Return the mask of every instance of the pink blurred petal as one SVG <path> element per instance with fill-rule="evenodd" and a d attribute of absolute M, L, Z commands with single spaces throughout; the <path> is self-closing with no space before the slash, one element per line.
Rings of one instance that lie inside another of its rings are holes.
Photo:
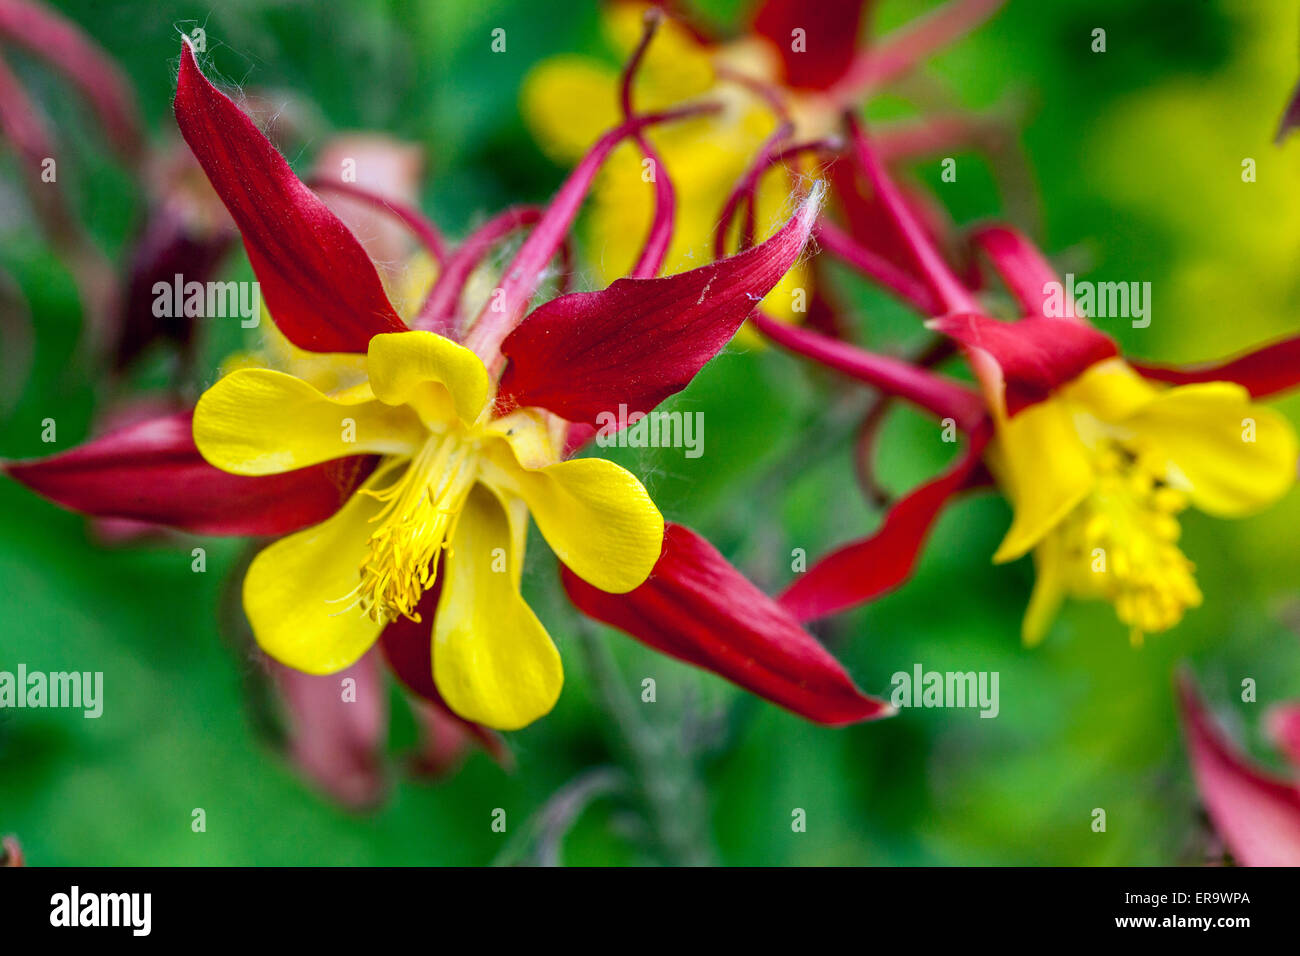
<path fill-rule="evenodd" d="M 284 703 L 288 726 L 288 745 L 291 758 L 301 771 L 331 797 L 349 808 L 360 809 L 376 805 L 384 794 L 385 784 L 382 751 L 388 728 L 388 698 L 377 649 L 372 649 L 351 667 L 332 675 L 319 676 L 302 673 L 266 658 L 266 664 Z"/>
<path fill-rule="evenodd" d="M 139 115 L 132 88 L 116 65 L 81 28 L 43 4 L 24 0 L 0 0 L 0 39 L 20 45 L 32 54 L 45 60 L 78 89 L 90 104 L 113 146 L 128 160 L 134 160 L 141 153 L 143 145 Z"/>
<path fill-rule="evenodd" d="M 1218 831 L 1239 863 L 1248 866 L 1300 866 L 1300 789 L 1293 783 L 1267 775 L 1253 767 L 1225 737 L 1205 710 L 1190 675 L 1183 674 L 1178 677 L 1177 690 L 1192 767 L 1205 806 Z"/>
<path fill-rule="evenodd" d="M 380 134 L 354 133 L 337 136 L 328 141 L 314 163 L 311 186 L 324 194 L 323 199 L 358 239 L 388 283 L 400 278 L 410 254 L 412 235 L 424 245 L 435 262 L 444 263 L 448 245 L 439 231 L 419 210 L 420 188 L 424 165 L 423 152 L 420 146 Z M 351 170 L 353 175 L 344 181 L 344 170 Z"/>
<path fill-rule="evenodd" d="M 1300 770 L 1300 702 L 1274 706 L 1266 715 L 1265 726 L 1269 737 L 1299 772 Z"/>
<path fill-rule="evenodd" d="M 0 842 L 0 867 L 21 867 L 25 865 L 24 854 L 16 837 L 7 834 Z"/>

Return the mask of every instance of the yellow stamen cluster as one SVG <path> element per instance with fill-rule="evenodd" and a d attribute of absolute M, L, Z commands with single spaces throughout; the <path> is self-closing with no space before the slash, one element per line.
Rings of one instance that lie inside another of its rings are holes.
<path fill-rule="evenodd" d="M 1194 578 L 1195 565 L 1179 550 L 1180 525 L 1176 515 L 1189 506 L 1185 494 L 1161 482 L 1137 457 L 1113 441 L 1100 450 L 1095 462 L 1098 478 L 1094 490 L 1060 525 L 1066 572 L 1077 594 L 1102 596 L 1113 604 L 1120 620 L 1129 625 L 1132 643 L 1141 644 L 1144 633 L 1164 631 L 1178 623 L 1187 609 L 1199 606 L 1203 598 Z"/>
<path fill-rule="evenodd" d="M 440 554 L 450 545 L 460 511 L 477 475 L 477 453 L 474 445 L 459 434 L 433 435 L 392 484 L 380 490 L 366 492 L 386 505 L 372 520 L 379 525 L 369 539 L 369 554 L 360 567 L 360 583 L 357 590 L 358 603 L 372 620 L 385 623 L 403 616 L 419 623 L 421 617 L 415 610 L 421 597 L 436 580 Z"/>

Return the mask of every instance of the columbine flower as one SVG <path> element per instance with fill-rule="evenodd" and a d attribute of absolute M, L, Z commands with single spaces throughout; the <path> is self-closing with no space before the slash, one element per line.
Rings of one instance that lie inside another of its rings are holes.
<path fill-rule="evenodd" d="M 1084 320 L 1048 317 L 1044 306 L 1056 277 L 1039 252 L 1013 230 L 1001 227 L 979 230 L 974 237 L 1016 297 L 1025 315 L 1013 323 L 990 318 L 951 270 L 884 172 L 864 136 L 854 126 L 855 154 L 927 280 L 937 316 L 928 325 L 961 343 L 981 384 L 985 412 L 972 406 L 972 394 L 953 381 L 809 332 L 758 321 L 775 340 L 954 421 L 971 435 L 970 448 L 949 472 L 905 497 L 890 510 L 878 535 L 842 548 L 809 570 L 781 599 L 804 620 L 828 614 L 882 593 L 906 578 L 931 524 L 953 493 L 980 481 L 980 461 L 985 461 L 1013 504 L 1014 521 L 993 559 L 1002 563 L 1033 551 L 1038 576 L 1022 630 L 1027 644 L 1041 641 L 1065 595 L 1109 600 L 1137 643 L 1144 633 L 1167 630 L 1201 600 L 1190 562 L 1178 547 L 1179 513 L 1191 505 L 1219 517 L 1237 517 L 1261 510 L 1280 498 L 1295 481 L 1298 443 L 1286 419 L 1250 399 L 1300 383 L 1295 367 L 1283 365 L 1297 346 L 1283 342 L 1214 369 L 1194 371 L 1136 367 L 1122 360 L 1114 343 Z"/>
<path fill-rule="evenodd" d="M 1296 728 L 1300 725 L 1300 704 L 1283 705 L 1270 712 L 1267 726 L 1273 739 L 1291 763 L 1291 773 L 1285 777 L 1259 769 L 1228 740 L 1207 712 L 1189 673 L 1178 676 L 1177 691 L 1190 760 L 1200 794 L 1214 826 L 1239 864 L 1249 866 L 1300 866 L 1300 752 L 1297 748 Z"/>
<path fill-rule="evenodd" d="M 1216 517 L 1242 517 L 1262 510 L 1277 501 L 1296 481 L 1297 441 L 1290 423 L 1277 412 L 1253 403 L 1247 387 L 1227 380 L 1168 387 L 1154 385 L 1118 356 L 1113 342 L 1082 322 L 1031 315 L 1012 325 L 974 314 L 937 319 L 931 326 L 951 334 L 973 352 L 986 354 L 1003 380 L 1003 392 L 990 400 L 996 436 L 987 460 L 1013 505 L 1014 521 L 993 559 L 1005 563 L 1033 550 L 1037 575 L 1022 631 L 1028 644 L 1041 641 L 1066 595 L 1110 600 L 1136 645 L 1145 634 L 1167 630 L 1201 602 L 1192 564 L 1178 546 L 1180 513 L 1191 505 Z M 1019 268 L 1003 259 L 1003 269 Z"/>
<path fill-rule="evenodd" d="M 307 673 L 330 673 L 351 664 L 376 641 L 383 626 L 402 616 L 420 623 L 419 601 L 441 576 L 442 594 L 434 621 L 435 681 L 451 708 L 465 718 L 508 730 L 523 725 L 551 709 L 562 681 L 558 652 L 517 591 L 523 551 L 524 514 L 531 512 L 557 556 L 584 579 L 608 592 L 627 592 L 644 581 L 659 556 L 663 520 L 635 477 L 601 458 L 561 462 L 562 439 L 541 415 L 525 410 L 494 416 L 488 370 L 472 351 L 430 331 L 375 334 L 367 348 L 368 381 L 339 395 L 327 396 L 299 379 L 276 371 L 248 369 L 224 377 L 200 399 L 194 414 L 194 440 L 205 460 L 235 475 L 274 475 L 361 453 L 383 455 L 374 472 L 332 519 L 265 548 L 250 568 L 244 586 L 244 603 L 259 643 L 272 657 Z M 285 595 L 286 581 L 297 582 L 292 595 Z"/>
<path fill-rule="evenodd" d="M 759 300 L 793 264 L 806 242 L 823 193 L 817 186 L 770 240 L 720 262 L 665 278 L 620 279 L 602 291 L 563 295 L 527 312 L 604 158 L 623 139 L 653 124 L 698 114 L 707 106 L 630 118 L 601 138 L 544 210 L 511 209 L 483 225 L 452 252 L 414 210 L 394 209 L 442 260 L 438 280 L 408 327 L 394 309 L 370 260 L 354 236 L 302 182 L 244 114 L 203 77 L 188 46 L 183 49 L 175 109 L 181 131 L 238 226 L 271 318 L 295 348 L 333 355 L 351 369 L 363 355 L 363 380 L 328 393 L 298 377 L 271 369 L 240 368 L 218 381 L 189 413 L 139 425 L 42 462 L 7 465 L 7 472 L 63 505 L 94 514 L 154 521 L 201 533 L 286 535 L 257 555 L 245 580 L 244 603 L 257 640 L 274 658 L 309 673 L 336 672 L 354 663 L 377 641 L 405 684 L 466 720 L 501 728 L 520 727 L 550 709 L 563 681 L 559 658 L 544 628 L 518 593 L 528 512 L 565 566 L 566 581 L 581 607 L 663 650 L 717 672 L 813 720 L 837 724 L 886 715 L 888 706 L 863 694 L 819 643 L 688 528 L 667 525 L 635 477 L 605 460 L 563 457 L 594 434 L 601 412 L 622 406 L 644 413 L 681 388 L 728 342 Z M 468 311 L 462 290 L 493 243 L 526 223 L 534 226 L 481 311 Z M 671 223 L 671 185 L 661 178 L 658 209 L 636 272 L 657 273 Z"/>
<path fill-rule="evenodd" d="M 633 95 L 641 108 L 664 109 L 705 95 L 723 105 L 722 111 L 651 133 L 647 136 L 678 189 L 680 213 L 667 261 L 669 270 L 686 269 L 708 254 L 718 222 L 730 223 L 729 195 L 757 152 L 770 148 L 772 162 L 750 186 L 745 231 L 781 222 L 793 182 L 785 163 L 803 161 L 837 127 L 842 111 L 907 73 L 937 49 L 968 32 L 999 8 L 1003 0 L 956 0 L 864 49 L 858 45 L 868 5 L 861 0 L 809 4 L 762 0 L 751 5 L 747 32 L 735 38 L 721 38 L 675 14 L 665 17 L 657 38 L 646 50 L 634 84 L 598 59 L 567 54 L 545 60 L 526 77 L 521 97 L 523 113 L 541 147 L 558 162 L 574 162 L 602 132 L 618 121 L 621 106 Z M 614 154 L 600 184 L 590 219 L 591 244 L 601 252 L 594 264 L 608 280 L 624 274 L 635 258 L 640 235 L 652 217 L 652 192 L 643 185 L 643 151 L 630 144 Z M 602 6 L 602 25 L 611 45 L 625 55 L 635 49 L 647 10 L 660 11 L 650 4 L 617 0 Z M 971 123 L 939 123 L 899 139 L 900 153 L 923 151 L 969 134 Z M 790 272 L 763 303 L 767 311 L 787 319 L 792 316 L 793 291 L 810 287 L 808 268 L 801 265 Z M 786 140 L 800 147 L 782 152 Z"/>

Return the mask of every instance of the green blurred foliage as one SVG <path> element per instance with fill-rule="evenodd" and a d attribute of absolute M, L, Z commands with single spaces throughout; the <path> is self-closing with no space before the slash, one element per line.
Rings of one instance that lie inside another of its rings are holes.
<path fill-rule="evenodd" d="M 716 859 L 731 864 L 1148 864 L 1198 861 L 1206 842 L 1172 707 L 1170 676 L 1177 661 L 1189 659 L 1234 731 L 1264 761 L 1260 715 L 1265 704 L 1300 696 L 1300 657 L 1283 615 L 1295 597 L 1297 494 L 1265 515 L 1232 524 L 1191 516 L 1184 536 L 1207 600 L 1177 628 L 1135 651 L 1106 606 L 1070 605 L 1042 648 L 1022 649 L 1017 630 L 1032 578 L 1029 561 L 995 569 L 988 560 L 1008 521 L 1008 508 L 991 494 L 960 501 L 940 522 L 908 587 L 818 629 L 865 690 L 885 694 L 898 669 L 999 671 L 1001 715 L 982 721 L 976 711 L 911 710 L 884 722 L 840 730 L 818 728 L 604 630 L 631 699 L 664 731 L 700 709 L 724 708 L 732 729 L 725 746 L 699 765 Z M 339 810 L 300 781 L 261 732 L 243 690 L 254 663 L 232 651 L 218 628 L 218 606 L 242 544 L 208 539 L 208 573 L 190 572 L 190 540 L 108 549 L 92 539 L 84 522 L 0 481 L 0 668 L 103 670 L 107 700 L 101 720 L 54 710 L 0 712 L 0 831 L 18 833 L 33 864 L 480 864 L 498 857 L 508 838 L 489 829 L 493 808 L 505 808 L 512 836 L 574 775 L 624 756 L 577 648 L 575 614 L 558 595 L 553 560 L 539 540 L 530 551 L 526 591 L 561 647 L 570 677 L 555 713 L 510 739 L 519 767 L 509 775 L 477 753 L 454 778 L 433 786 L 395 778 L 391 800 L 370 816 Z M 1299 300 L 1294 274 L 1268 277 L 1288 293 L 1265 323 L 1207 307 L 1160 311 L 1194 256 L 1214 257 L 1216 221 L 1243 186 L 1235 169 L 1196 163 L 1204 153 L 1272 158 L 1272 124 L 1287 92 L 1298 12 L 1291 5 L 1131 0 L 1012 1 L 991 25 L 941 56 L 924 71 L 951 104 L 1018 115 L 1040 209 L 1043 223 L 1024 223 L 1076 274 L 1153 282 L 1156 306 L 1151 329 L 1107 328 L 1144 358 L 1207 358 L 1293 326 Z M 519 80 L 545 55 L 574 50 L 605 56 L 595 4 L 488 2 L 225 3 L 209 9 L 176 2 L 117 3 L 58 3 L 119 61 L 135 83 L 154 137 L 175 136 L 169 111 L 182 29 L 205 26 L 210 74 L 229 84 L 293 97 L 318 133 L 365 127 L 419 142 L 430 157 L 424 208 L 453 236 L 506 203 L 544 199 L 564 175 L 530 143 L 515 108 Z M 767 589 L 786 582 L 793 547 L 817 556 L 879 521 L 852 479 L 852 413 L 867 396 L 772 349 L 736 344 L 671 406 L 706 415 L 705 456 L 625 449 L 611 454 L 641 476 L 667 516 L 698 528 Z M 0 265 L 17 278 L 37 320 L 37 368 L 18 408 L 0 425 L 0 451 L 9 458 L 42 454 L 40 420 L 54 417 L 61 449 L 89 433 L 97 395 L 74 354 L 80 312 L 69 276 L 30 228 L 6 228 Z M 111 253 L 130 235 L 141 206 L 57 81 L 26 59 L 18 65 L 69 140 L 68 185 L 95 237 Z M 919 415 L 892 416 L 877 455 L 883 483 L 899 492 L 934 472 L 951 451 Z M 623 864 L 650 861 L 618 801 L 597 803 L 568 833 L 563 858 L 573 864 Z M 958 182 L 941 183 L 937 162 L 915 168 L 960 223 L 1002 212 L 996 164 L 960 153 Z M 915 321 L 858 280 L 830 271 L 871 346 L 899 352 L 919 341 Z M 1233 234 L 1295 249 L 1300 221 L 1278 218 L 1248 221 Z M 1236 104 L 1230 123 L 1204 117 L 1214 143 L 1189 139 L 1176 121 L 1220 102 Z M 878 21 L 889 28 L 934 4 L 885 0 Z M 719 24 L 738 23 L 741 0 L 701 4 Z M 227 330 L 208 342 L 208 371 L 239 340 Z M 873 119 L 906 112 L 902 95 L 872 104 Z M 1170 90 L 1189 91 L 1175 116 L 1157 107 Z M 657 679 L 659 703 L 639 704 L 641 678 Z M 1259 681 L 1259 704 L 1239 703 L 1242 678 Z M 413 728 L 397 721 L 391 749 L 409 747 Z M 505 27 L 509 52 L 492 54 L 488 33 Z M 1107 53 L 1089 52 L 1093 28 L 1107 29 Z M 191 810 L 206 810 L 207 833 L 191 833 Z M 793 808 L 807 810 L 807 833 L 791 832 Z M 1091 831 L 1094 807 L 1107 810 L 1107 833 Z M 1243 300 L 1258 278 L 1238 271 Z M 305 167 L 316 140 L 290 159 Z M 1265 54 L 1276 70 L 1250 69 Z"/>

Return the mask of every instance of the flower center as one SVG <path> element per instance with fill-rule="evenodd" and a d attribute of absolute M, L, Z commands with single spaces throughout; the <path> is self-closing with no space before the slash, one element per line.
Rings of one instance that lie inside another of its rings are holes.
<path fill-rule="evenodd" d="M 416 608 L 422 595 L 435 582 L 439 557 L 451 540 L 462 506 L 477 476 L 477 448 L 462 432 L 433 435 L 413 458 L 405 470 L 390 486 L 378 491 L 364 490 L 385 505 L 371 520 L 379 525 L 369 538 L 369 554 L 360 567 L 358 601 L 364 612 L 377 622 L 390 622 L 401 616 L 420 622 Z"/>
<path fill-rule="evenodd" d="M 1177 547 L 1180 526 L 1176 515 L 1189 506 L 1185 494 L 1161 482 L 1134 454 L 1115 441 L 1106 441 L 1098 447 L 1095 462 L 1098 478 L 1094 491 L 1072 511 L 1059 528 L 1064 540 L 1066 565 L 1076 592 L 1103 597 L 1114 604 L 1118 618 L 1129 626 L 1132 643 L 1141 644 L 1144 633 L 1164 631 L 1177 623 L 1187 609 L 1200 605 L 1202 597 L 1194 577 L 1194 566 Z"/>

